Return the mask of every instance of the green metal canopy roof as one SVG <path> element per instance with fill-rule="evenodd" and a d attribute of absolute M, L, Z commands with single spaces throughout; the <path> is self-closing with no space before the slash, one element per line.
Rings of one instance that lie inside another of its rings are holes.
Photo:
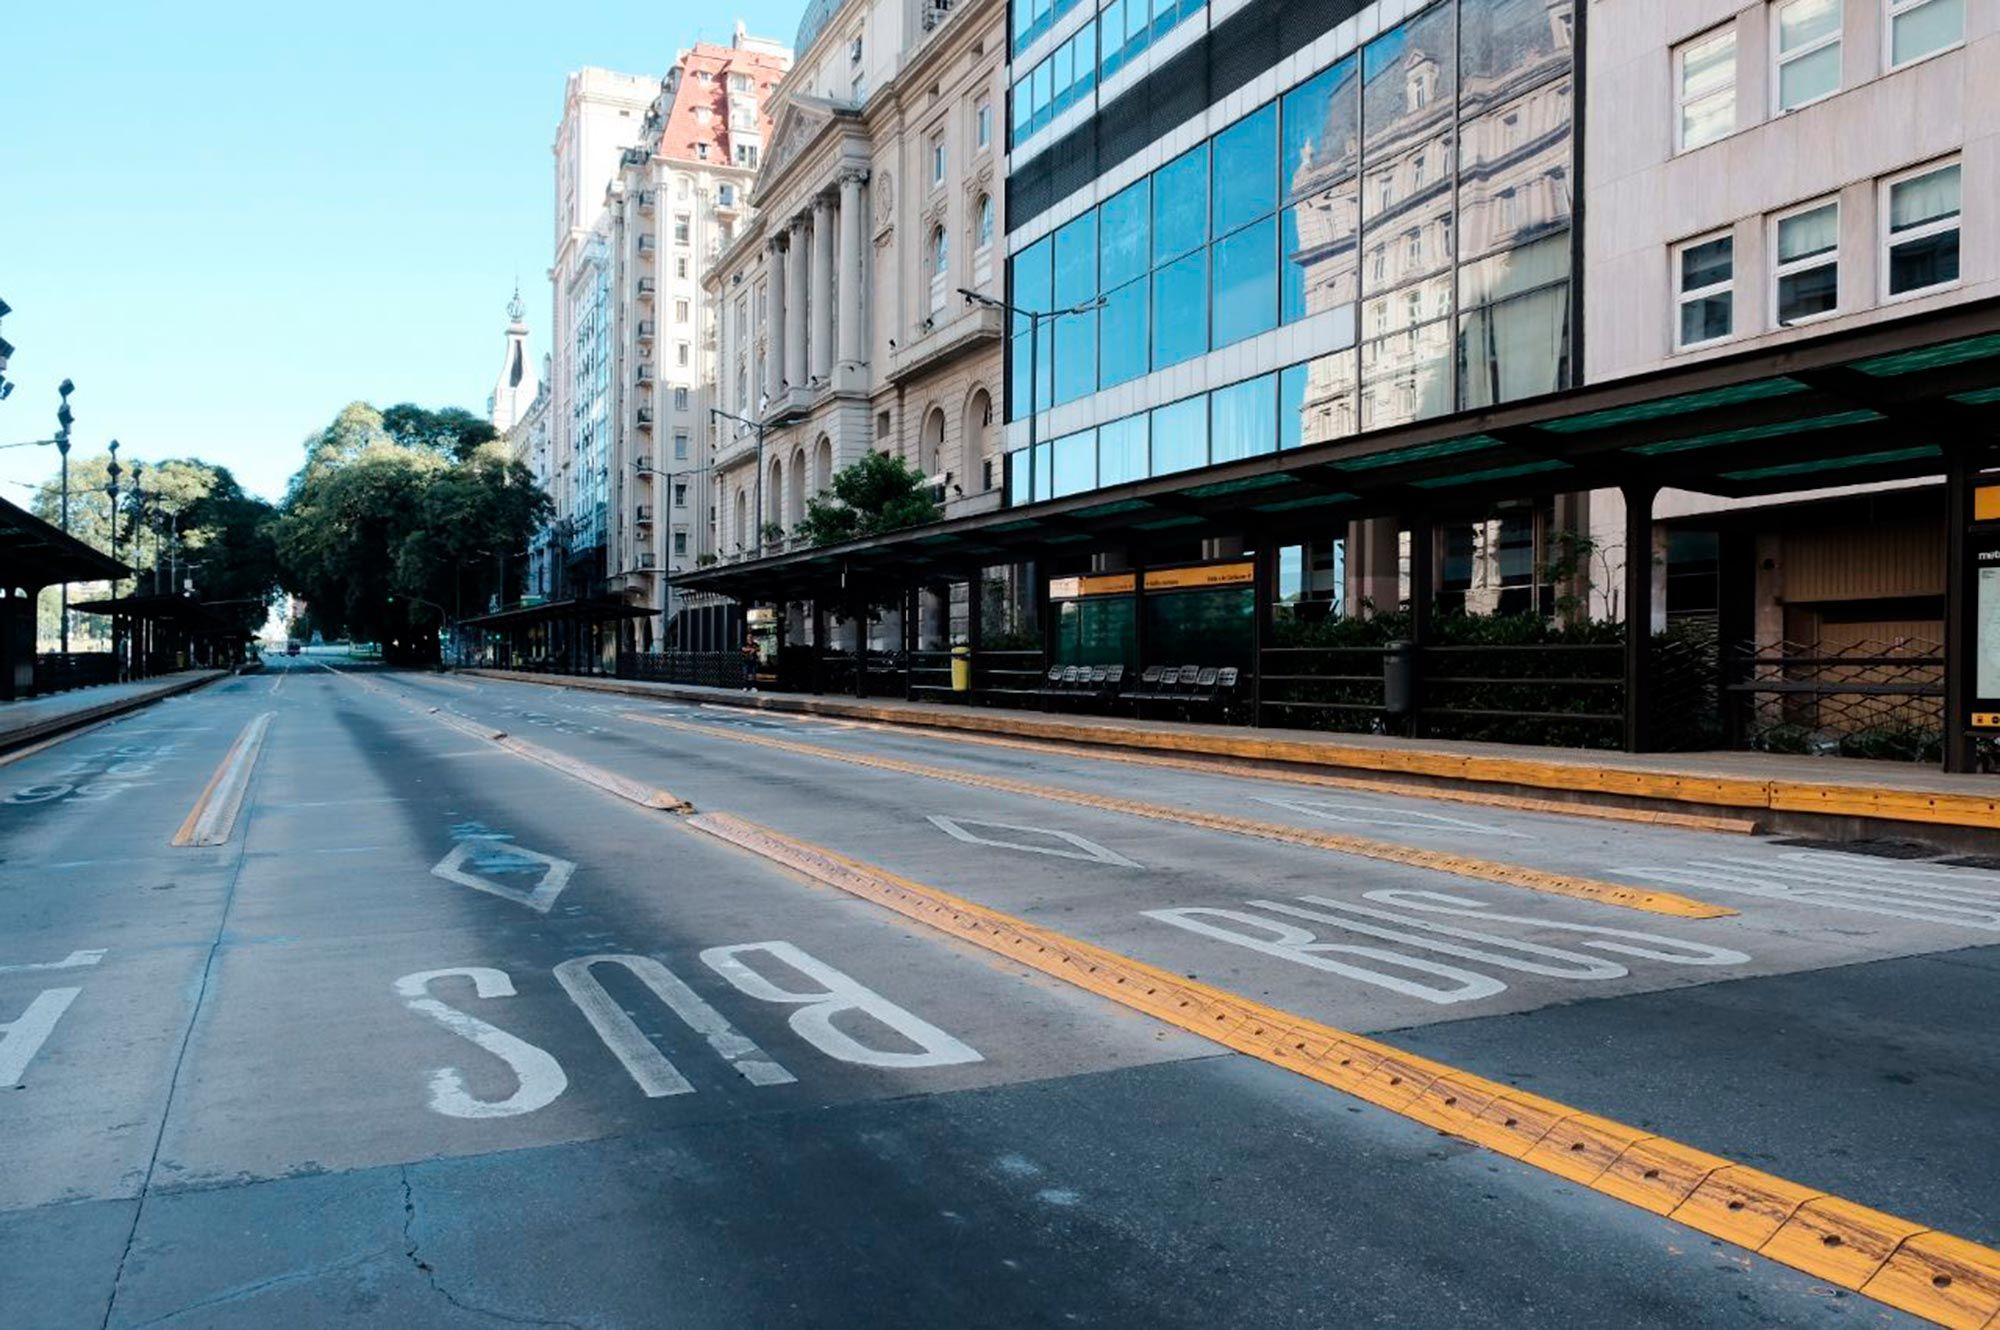
<path fill-rule="evenodd" d="M 857 579 L 963 578 L 976 568 L 1091 543 L 1137 545 L 1209 534 L 1287 537 L 1326 531 L 1328 522 L 1403 513 L 1445 518 L 1487 512 L 1495 502 L 1636 484 L 1740 497 L 1941 474 L 1945 448 L 2000 438 L 2000 299 L 1988 299 L 1783 345 L 1717 357 L 1607 383 L 1168 475 L 1024 507 L 959 518 L 872 539 L 727 564 L 677 576 L 675 585 L 755 600 L 807 595 Z"/>

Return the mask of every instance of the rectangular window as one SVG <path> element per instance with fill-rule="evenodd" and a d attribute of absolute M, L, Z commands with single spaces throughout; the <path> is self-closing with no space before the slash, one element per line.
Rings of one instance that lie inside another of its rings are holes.
<path fill-rule="evenodd" d="M 674 389 L 674 410 L 685 412 L 689 405 L 689 391 L 685 386 Z"/>
<path fill-rule="evenodd" d="M 1100 343 L 1100 387 L 1109 388 L 1143 376 L 1149 369 L 1149 281 L 1142 277 L 1108 293 L 1102 310 L 1098 311 Z"/>
<path fill-rule="evenodd" d="M 1206 397 L 1197 396 L 1156 409 L 1151 413 L 1152 473 L 1157 476 L 1204 467 L 1208 462 L 1209 409 Z"/>
<path fill-rule="evenodd" d="M 1277 103 L 1268 104 L 1215 136 L 1212 148 L 1212 235 L 1219 238 L 1270 215 L 1277 208 Z"/>
<path fill-rule="evenodd" d="M 934 135 L 931 141 L 931 182 L 934 187 L 941 187 L 945 181 L 947 164 L 947 154 L 945 140 L 942 134 Z"/>
<path fill-rule="evenodd" d="M 1153 258 L 1156 266 L 1191 252 L 1206 242 L 1208 229 L 1208 146 L 1203 144 L 1164 166 L 1153 176 Z"/>
<path fill-rule="evenodd" d="M 1887 187 L 1884 270 L 1887 296 L 1892 298 L 1951 285 L 1958 281 L 1960 269 L 1960 165 L 1954 163 L 1940 167 L 1928 167 L 1890 182 Z"/>
<path fill-rule="evenodd" d="M 686 509 L 688 486 L 684 483 L 675 483 L 673 491 L 673 506 L 678 509 Z"/>
<path fill-rule="evenodd" d="M 1887 0 L 1889 65 L 1895 68 L 1961 44 L 1964 39 L 1964 0 Z"/>
<path fill-rule="evenodd" d="M 1838 203 L 1832 201 L 1799 210 L 1778 219 L 1775 226 L 1775 319 L 1782 328 L 1833 312 L 1838 306 Z"/>
<path fill-rule="evenodd" d="M 690 364 L 690 347 L 688 343 L 683 342 L 676 345 L 676 362 L 678 366 L 685 367 Z"/>
<path fill-rule="evenodd" d="M 674 243 L 681 245 L 690 244 L 691 232 L 691 226 L 690 217 L 686 214 L 677 214 L 674 219 L 673 230 Z"/>
<path fill-rule="evenodd" d="M 1153 276 L 1153 308 L 1161 313 L 1153 325 L 1153 369 L 1164 369 L 1208 352 L 1208 335 L 1206 250 L 1201 250 L 1158 269 Z"/>
<path fill-rule="evenodd" d="M 1774 7 L 1774 106 L 1777 114 L 1790 111 L 1838 92 L 1841 86 L 1842 0 L 1785 0 Z"/>
<path fill-rule="evenodd" d="M 689 455 L 690 435 L 684 431 L 676 431 L 673 440 L 673 456 L 675 461 L 686 461 Z"/>
<path fill-rule="evenodd" d="M 974 112 L 975 132 L 975 141 L 978 148 L 983 149 L 989 146 L 991 141 L 991 104 L 988 98 L 982 97 L 976 104 Z"/>
<path fill-rule="evenodd" d="M 1726 233 L 1685 243 L 1678 251 L 1676 262 L 1677 300 L 1677 344 L 1682 350 L 1725 339 L 1733 334 L 1733 237 Z"/>
<path fill-rule="evenodd" d="M 675 322 L 682 324 L 688 323 L 690 315 L 690 306 L 688 301 L 684 299 L 677 299 L 675 303 Z"/>
<path fill-rule="evenodd" d="M 1086 492 L 1097 487 L 1097 442 L 1094 431 L 1087 430 L 1054 441 L 1052 464 L 1052 497 L 1063 497 Z"/>
<path fill-rule="evenodd" d="M 1213 247 L 1212 285 L 1213 347 L 1227 346 L 1275 328 L 1279 315 L 1276 218 L 1268 217 L 1216 242 Z"/>
<path fill-rule="evenodd" d="M 1277 451 L 1276 394 L 1276 375 L 1265 376 L 1217 390 L 1211 395 L 1211 461 L 1219 463 Z"/>
<path fill-rule="evenodd" d="M 1735 130 L 1736 32 L 1733 24 L 1682 46 L 1675 52 L 1679 148 L 1684 152 L 1724 138 Z"/>
<path fill-rule="evenodd" d="M 1149 247 L 1150 181 L 1141 179 L 1100 206 L 1100 267 L 1102 287 L 1106 290 L 1113 290 L 1146 273 L 1149 268 Z"/>
<path fill-rule="evenodd" d="M 1148 478 L 1148 415 L 1141 414 L 1100 427 L 1098 434 L 1098 486 L 1105 487 Z"/>

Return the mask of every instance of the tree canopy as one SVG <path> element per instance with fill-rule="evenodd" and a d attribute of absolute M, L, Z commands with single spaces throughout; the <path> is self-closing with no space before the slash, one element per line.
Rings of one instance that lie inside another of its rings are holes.
<path fill-rule="evenodd" d="M 830 491 L 812 498 L 798 530 L 812 545 L 826 545 L 885 533 L 937 520 L 941 512 L 924 484 L 924 474 L 893 455 L 872 451 L 834 475 Z"/>
<path fill-rule="evenodd" d="M 456 407 L 434 412 L 407 405 L 380 411 L 365 403 L 353 403 L 306 443 L 307 463 L 294 478 L 275 535 L 283 585 L 309 603 L 310 627 L 329 635 L 388 640 L 400 629 L 468 616 L 515 594 L 525 573 L 527 542 L 547 518 L 549 503 L 524 465 L 510 460 L 494 441 L 491 426 Z"/>
<path fill-rule="evenodd" d="M 272 539 L 273 505 L 245 491 L 227 469 L 194 459 L 167 459 L 153 464 L 127 456 L 123 458 L 115 556 L 141 574 L 124 592 L 174 591 L 167 575 L 170 567 L 179 575 L 181 587 L 253 632 L 264 623 L 277 588 L 277 568 Z M 69 525 L 71 534 L 105 553 L 113 552 L 113 516 L 108 491 L 109 453 L 71 459 Z M 61 478 L 53 477 L 39 488 L 30 506 L 37 516 L 56 524 L 61 519 Z M 48 596 L 42 635 L 56 635 L 56 600 Z"/>

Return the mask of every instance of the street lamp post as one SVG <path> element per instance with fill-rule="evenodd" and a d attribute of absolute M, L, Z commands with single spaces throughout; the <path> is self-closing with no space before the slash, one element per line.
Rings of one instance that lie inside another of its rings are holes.
<path fill-rule="evenodd" d="M 1011 318 L 1026 318 L 1030 324 L 1030 352 L 1027 397 L 1029 471 L 1032 491 L 1033 451 L 1037 442 L 1040 329 L 1044 321 L 1053 322 L 1062 318 L 1076 316 L 1102 308 L 1108 303 L 1103 296 L 1069 308 L 1047 311 L 1024 310 L 1004 299 L 962 287 L 958 293 L 973 303 L 999 311 Z"/>
<path fill-rule="evenodd" d="M 60 456 L 61 486 L 61 528 L 65 534 L 69 534 L 69 479 L 68 462 L 71 429 L 74 417 L 69 405 L 69 398 L 74 389 L 73 381 L 65 377 L 58 389 L 61 401 L 56 415 L 59 425 L 54 441 Z M 60 587 L 60 650 L 66 657 L 69 651 L 68 584 L 65 580 Z"/>
<path fill-rule="evenodd" d="M 763 487 L 764 481 L 764 451 L 766 428 L 765 423 L 711 407 L 711 416 L 750 426 L 755 432 L 757 447 L 757 456 L 755 480 L 755 496 L 756 510 L 753 521 L 755 533 L 754 556 L 760 558 L 763 552 L 765 516 Z"/>
<path fill-rule="evenodd" d="M 105 487 L 109 502 L 110 554 L 115 563 L 118 557 L 118 538 L 120 485 L 119 480 L 122 470 L 117 460 L 120 442 L 113 438 L 108 445 L 110 457 L 107 469 L 108 480 Z M 122 675 L 120 644 L 120 616 L 114 612 L 111 617 L 111 640 L 114 675 Z M 118 596 L 120 579 L 114 575 L 111 587 L 111 598 L 114 604 Z"/>

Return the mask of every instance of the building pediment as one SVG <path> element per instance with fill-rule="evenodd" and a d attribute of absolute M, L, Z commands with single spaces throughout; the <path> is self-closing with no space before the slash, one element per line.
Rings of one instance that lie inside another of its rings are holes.
<path fill-rule="evenodd" d="M 834 117 L 834 109 L 831 103 L 819 98 L 801 96 L 788 103 L 779 114 L 766 158 L 765 175 L 776 176 L 808 150 Z"/>

